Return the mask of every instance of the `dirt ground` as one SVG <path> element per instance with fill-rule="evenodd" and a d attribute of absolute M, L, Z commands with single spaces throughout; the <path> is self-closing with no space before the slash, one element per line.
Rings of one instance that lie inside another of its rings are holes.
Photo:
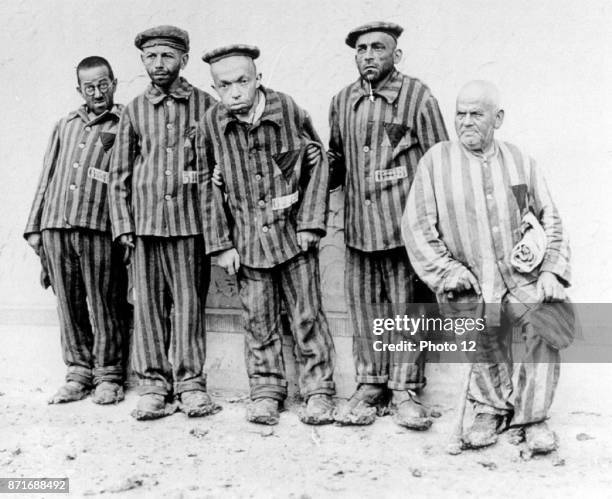
<path fill-rule="evenodd" d="M 456 376 L 432 386 L 426 399 L 443 414 L 428 433 L 416 433 L 396 427 L 389 416 L 379 419 L 372 427 L 352 428 L 329 426 L 314 428 L 299 423 L 295 402 L 282 414 L 279 426 L 270 428 L 253 425 L 244 420 L 244 393 L 212 392 L 223 406 L 223 411 L 212 417 L 191 420 L 179 413 L 160 421 L 137 422 L 128 415 L 136 402 L 136 394 L 130 390 L 124 403 L 110 407 L 97 406 L 88 399 L 68 405 L 48 406 L 46 400 L 63 380 L 57 328 L 0 326 L 0 477 L 70 477 L 71 496 L 203 498 L 208 497 L 271 497 L 294 498 L 345 497 L 463 497 L 467 496 L 500 497 L 612 497 L 612 426 L 611 369 L 606 365 L 563 365 L 560 386 L 550 420 L 562 443 L 558 455 L 524 460 L 519 455 L 520 448 L 511 445 L 504 434 L 494 448 L 451 456 L 443 452 L 456 411 L 456 392 L 461 382 Z"/>

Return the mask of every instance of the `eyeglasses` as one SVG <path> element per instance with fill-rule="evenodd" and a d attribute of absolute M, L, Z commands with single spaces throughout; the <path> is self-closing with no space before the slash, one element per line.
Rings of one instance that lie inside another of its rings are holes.
<path fill-rule="evenodd" d="M 96 87 L 100 92 L 101 94 L 105 94 L 111 88 L 112 82 L 107 81 L 103 81 L 96 85 L 87 85 L 82 87 L 82 91 L 88 96 L 94 96 Z"/>

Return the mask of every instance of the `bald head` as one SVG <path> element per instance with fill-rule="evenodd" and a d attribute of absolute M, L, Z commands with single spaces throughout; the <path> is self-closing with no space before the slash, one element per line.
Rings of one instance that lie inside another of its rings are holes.
<path fill-rule="evenodd" d="M 504 112 L 501 108 L 499 91 L 493 83 L 482 80 L 475 80 L 469 82 L 462 87 L 457 97 L 456 106 L 455 126 L 459 139 L 464 146 L 475 153 L 484 153 L 493 145 L 494 130 L 499 128 L 503 122 Z"/>

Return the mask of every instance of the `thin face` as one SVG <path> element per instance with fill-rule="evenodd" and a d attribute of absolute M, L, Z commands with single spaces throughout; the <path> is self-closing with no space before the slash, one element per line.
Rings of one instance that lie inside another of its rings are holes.
<path fill-rule="evenodd" d="M 165 88 L 169 88 L 179 76 L 180 71 L 186 66 L 188 59 L 188 54 L 174 48 L 163 45 L 157 45 L 143 49 L 141 57 L 146 70 L 152 82 L 160 87 Z"/>
<path fill-rule="evenodd" d="M 84 99 L 88 109 L 95 114 L 99 115 L 112 108 L 114 101 L 114 94 L 116 87 L 116 80 L 111 80 L 109 69 L 105 66 L 101 65 L 86 69 L 82 69 L 78 72 L 79 86 L 77 90 Z"/>
<path fill-rule="evenodd" d="M 364 34 L 359 37 L 356 43 L 356 52 L 355 59 L 360 75 L 371 82 L 376 83 L 384 79 L 393 69 L 395 64 L 399 62 L 402 54 L 400 50 L 396 48 L 396 42 L 394 38 L 388 34 L 383 32 L 370 32 Z"/>
<path fill-rule="evenodd" d="M 455 128 L 460 141 L 467 148 L 475 152 L 483 152 L 492 144 L 494 135 L 494 130 L 500 126 L 503 119 L 503 111 L 499 110 L 485 98 L 485 96 L 472 93 L 460 94 L 457 100 L 455 120 Z"/>
<path fill-rule="evenodd" d="M 224 105 L 235 114 L 248 114 L 254 104 L 257 90 L 260 85 L 260 79 L 256 72 L 256 69 L 252 59 L 245 56 L 231 56 L 220 60 L 211 64 L 211 72 L 214 83 L 214 87 Z"/>

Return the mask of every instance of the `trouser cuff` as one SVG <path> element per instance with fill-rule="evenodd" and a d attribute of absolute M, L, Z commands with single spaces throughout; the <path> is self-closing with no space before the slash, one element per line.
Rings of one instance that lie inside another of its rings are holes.
<path fill-rule="evenodd" d="M 314 395 L 321 394 L 332 396 L 334 396 L 336 392 L 335 389 L 335 382 L 322 382 L 311 386 L 303 387 L 300 391 L 303 398 L 306 399 Z"/>
<path fill-rule="evenodd" d="M 381 376 L 361 375 L 357 374 L 355 379 L 358 384 L 387 384 L 388 380 L 388 376 Z"/>
<path fill-rule="evenodd" d="M 418 381 L 404 381 L 406 382 L 391 381 L 391 380 L 387 383 L 387 387 L 392 390 L 412 390 L 417 391 L 421 390 L 426 386 L 427 380 L 426 378 L 423 378 Z"/>
<path fill-rule="evenodd" d="M 69 366 L 67 372 L 66 377 L 66 381 L 75 381 L 80 383 L 86 386 L 91 386 L 92 384 L 93 377 L 91 369 L 85 368 L 78 366 Z"/>
<path fill-rule="evenodd" d="M 156 394 L 161 395 L 165 397 L 169 395 L 172 391 L 167 386 L 160 382 L 142 381 L 142 379 L 139 383 L 138 389 L 139 395 Z"/>
<path fill-rule="evenodd" d="M 472 405 L 474 414 L 483 413 L 502 416 L 507 416 L 512 413 L 511 410 L 498 408 L 475 401 L 472 400 Z"/>
<path fill-rule="evenodd" d="M 206 391 L 207 389 L 206 376 L 199 376 L 199 377 L 184 381 L 176 382 L 174 385 L 174 394 L 178 395 L 184 392 L 191 391 Z"/>
<path fill-rule="evenodd" d="M 122 384 L 124 379 L 124 374 L 123 367 L 119 365 L 120 366 L 113 366 L 97 367 L 93 369 L 93 384 L 96 386 L 103 382 L 110 382 L 120 384 Z"/>

